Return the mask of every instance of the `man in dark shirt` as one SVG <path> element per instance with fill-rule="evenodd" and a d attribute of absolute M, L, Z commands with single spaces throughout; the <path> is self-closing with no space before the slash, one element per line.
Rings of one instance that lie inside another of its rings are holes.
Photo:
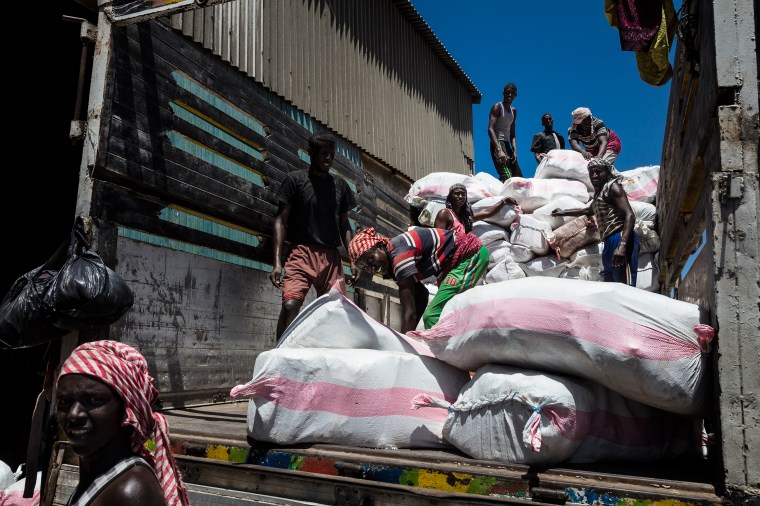
<path fill-rule="evenodd" d="M 353 236 L 348 219 L 348 211 L 357 205 L 354 196 L 343 179 L 332 176 L 329 172 L 335 153 L 335 137 L 325 133 L 317 133 L 310 136 L 308 149 L 311 160 L 310 169 L 290 172 L 281 185 L 278 198 L 279 206 L 273 233 L 273 271 L 269 278 L 275 286 L 282 289 L 282 306 L 277 325 L 276 336 L 278 340 L 288 326 L 298 314 L 309 289 L 313 285 L 318 296 L 324 295 L 342 274 L 342 264 L 338 247 L 342 244 L 347 247 Z M 281 259 L 286 232 L 291 248 L 284 266 L 285 272 L 283 277 Z M 353 284 L 358 276 L 358 271 L 352 261 L 349 284 Z"/>
<path fill-rule="evenodd" d="M 535 134 L 532 140 L 530 151 L 534 153 L 534 157 L 539 164 L 542 159 L 543 155 L 554 149 L 565 149 L 565 141 L 562 135 L 553 130 L 553 119 L 550 113 L 546 113 L 541 117 L 541 122 L 544 127 L 544 131 Z"/>

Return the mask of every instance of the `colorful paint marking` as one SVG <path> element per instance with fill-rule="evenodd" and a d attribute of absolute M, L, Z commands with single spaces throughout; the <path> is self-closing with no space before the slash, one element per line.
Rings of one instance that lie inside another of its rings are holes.
<path fill-rule="evenodd" d="M 230 223 L 221 221 L 206 215 L 188 209 L 175 206 L 170 206 L 161 210 L 158 217 L 162 220 L 188 228 L 206 233 L 253 247 L 257 247 L 260 243 L 258 236 L 252 231 Z"/>
<path fill-rule="evenodd" d="M 443 472 L 432 469 L 369 464 L 361 464 L 357 467 L 352 465 L 349 476 L 378 482 L 425 488 L 443 491 L 507 497 L 529 497 L 529 486 L 527 480 L 510 480 L 497 477 L 455 472 Z M 332 458 L 300 455 L 278 450 L 261 451 L 251 450 L 247 463 L 282 469 L 311 472 L 333 476 L 342 475 L 343 463 Z"/>

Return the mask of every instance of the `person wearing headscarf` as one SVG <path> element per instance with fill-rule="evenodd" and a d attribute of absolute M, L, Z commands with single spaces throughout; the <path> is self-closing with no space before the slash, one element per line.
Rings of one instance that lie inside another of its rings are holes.
<path fill-rule="evenodd" d="M 603 269 L 602 274 L 603 281 L 624 283 L 636 287 L 639 247 L 639 239 L 634 230 L 635 217 L 624 189 L 612 173 L 612 165 L 607 161 L 593 157 L 588 164 L 589 177 L 595 192 L 590 205 L 582 208 L 566 210 L 554 209 L 552 216 L 594 216 L 604 245 L 602 256 Z"/>
<path fill-rule="evenodd" d="M 572 123 L 568 129 L 568 138 L 571 149 L 580 153 L 588 160 L 593 157 L 600 158 L 610 163 L 613 167 L 613 174 L 617 174 L 613 164 L 622 150 L 622 144 L 618 136 L 599 118 L 593 116 L 589 108 L 579 107 L 572 111 Z"/>
<path fill-rule="evenodd" d="M 485 219 L 494 215 L 506 205 L 518 206 L 516 200 L 510 197 L 506 197 L 493 205 L 477 212 L 473 212 L 472 206 L 469 204 L 468 199 L 466 186 L 460 183 L 456 183 L 450 187 L 446 200 L 446 208 L 439 211 L 436 216 L 434 224 L 434 228 L 449 229 L 453 230 L 459 234 L 464 234 L 472 231 L 473 222 Z"/>
<path fill-rule="evenodd" d="M 189 504 L 189 498 L 170 448 L 168 435 L 169 428 L 164 416 L 153 411 L 151 406 L 158 396 L 144 358 L 137 350 L 125 344 L 107 339 L 83 344 L 77 347 L 65 361 L 56 382 L 56 418 L 73 451 L 79 458 L 79 482 L 67 505 L 72 506 L 126 504 L 184 506 Z"/>
<path fill-rule="evenodd" d="M 351 261 L 362 271 L 394 279 L 398 286 L 402 312 L 401 331 L 405 333 L 416 328 L 420 317 L 426 329 L 432 327 L 438 320 L 444 306 L 453 296 L 475 286 L 488 267 L 489 255 L 479 238 L 470 232 L 462 234 L 438 228 L 416 227 L 407 232 L 391 238 L 377 234 L 374 228 L 368 228 L 357 233 L 349 245 L 348 251 Z M 438 292 L 425 308 L 417 296 L 422 280 L 433 276 L 437 278 Z"/>

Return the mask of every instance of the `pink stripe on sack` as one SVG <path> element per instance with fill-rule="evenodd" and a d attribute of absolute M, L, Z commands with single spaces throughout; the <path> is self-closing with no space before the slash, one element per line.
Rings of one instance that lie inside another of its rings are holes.
<path fill-rule="evenodd" d="M 439 409 L 413 409 L 411 400 L 420 393 L 443 398 L 441 393 L 412 388 L 396 387 L 381 389 L 361 389 L 324 382 L 305 383 L 282 377 L 270 377 L 261 379 L 243 386 L 235 387 L 231 393 L 232 397 L 262 398 L 272 401 L 279 406 L 296 411 L 317 411 L 357 418 L 391 416 L 398 415 L 444 422 L 447 416 L 447 411 Z M 450 402 L 454 402 L 455 398 L 446 398 Z"/>
<path fill-rule="evenodd" d="M 644 186 L 636 190 L 631 192 L 627 192 L 627 195 L 630 200 L 641 201 L 645 200 L 652 195 L 657 191 L 658 183 L 658 179 L 653 179 L 648 183 Z"/>
<path fill-rule="evenodd" d="M 492 329 L 521 329 L 570 337 L 577 340 L 587 341 L 627 356 L 655 360 L 678 360 L 699 355 L 701 350 L 695 339 L 691 342 L 645 326 L 604 310 L 568 301 L 525 298 L 516 298 L 507 300 L 479 302 L 445 315 L 432 329 L 408 332 L 408 335 L 430 342 L 446 340 L 459 337 L 471 332 Z"/>

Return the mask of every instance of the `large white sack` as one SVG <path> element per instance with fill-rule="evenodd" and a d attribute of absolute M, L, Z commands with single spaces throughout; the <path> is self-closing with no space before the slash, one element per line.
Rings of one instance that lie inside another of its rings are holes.
<path fill-rule="evenodd" d="M 638 237 L 640 245 L 640 253 L 650 253 L 657 252 L 660 247 L 660 239 L 658 234 L 651 226 L 651 222 L 641 221 L 637 221 L 634 227 L 634 231 Z"/>
<path fill-rule="evenodd" d="M 478 369 L 470 382 L 463 389 L 454 403 L 435 398 L 421 397 L 416 401 L 422 406 L 434 406 L 449 412 L 443 431 L 444 438 L 461 451 L 475 458 L 515 464 L 540 465 L 555 464 L 569 459 L 579 447 L 589 425 L 587 420 L 595 405 L 594 395 L 585 380 L 554 377 L 535 371 L 521 370 L 506 366 L 490 364 Z"/>
<path fill-rule="evenodd" d="M 487 191 L 494 195 L 499 195 L 503 187 L 503 183 L 497 178 L 491 174 L 486 172 L 479 172 L 474 175 L 475 179 L 479 180 L 483 185 Z"/>
<path fill-rule="evenodd" d="M 248 435 L 255 440 L 279 444 L 328 443 L 366 447 L 419 448 L 447 446 L 441 436 L 446 414 L 434 409 L 415 409 L 411 401 L 420 394 L 444 398 L 453 402 L 463 386 L 469 379 L 469 374 L 432 358 L 406 353 L 370 350 L 310 349 L 277 349 L 262 352 L 256 359 L 252 379 L 249 383 L 234 387 L 229 395 L 234 398 L 250 398 L 247 419 Z"/>
<path fill-rule="evenodd" d="M 553 255 L 538 257 L 528 262 L 521 263 L 519 265 L 527 276 L 536 276 L 559 277 L 568 265 L 567 259 L 559 260 Z"/>
<path fill-rule="evenodd" d="M 434 197 L 427 198 L 426 202 L 418 217 L 418 220 L 420 224 L 426 227 L 434 227 L 435 221 L 439 212 L 447 207 L 445 201 Z"/>
<path fill-rule="evenodd" d="M 578 181 L 563 179 L 542 179 L 513 177 L 506 181 L 500 195 L 507 197 L 513 197 L 521 207 L 523 212 L 530 213 L 552 201 L 564 196 L 568 196 L 584 203 L 588 201 L 589 197 L 588 190 L 584 184 Z"/>
<path fill-rule="evenodd" d="M 493 283 L 526 277 L 525 273 L 521 268 L 514 260 L 511 256 L 507 256 L 501 261 L 488 270 L 485 277 L 485 283 Z"/>
<path fill-rule="evenodd" d="M 645 290 L 652 292 L 658 292 L 660 287 L 659 282 L 659 267 L 657 255 L 656 253 L 640 253 L 638 257 L 638 263 L 636 287 Z"/>
<path fill-rule="evenodd" d="M 558 228 L 567 222 L 575 218 L 571 216 L 552 216 L 551 212 L 557 209 L 564 211 L 586 207 L 586 204 L 579 201 L 571 197 L 563 196 L 550 202 L 534 211 L 531 216 L 547 223 L 554 229 Z"/>
<path fill-rule="evenodd" d="M 445 200 L 449 193 L 450 187 L 455 184 L 464 184 L 467 189 L 468 201 L 472 203 L 484 198 L 493 196 L 493 194 L 486 189 L 484 184 L 478 179 L 472 176 L 447 172 L 434 172 L 417 180 L 411 185 L 410 189 L 405 197 L 406 202 L 411 204 L 422 199 L 436 198 L 440 200 Z"/>
<path fill-rule="evenodd" d="M 512 244 L 525 246 L 538 256 L 545 255 L 549 252 L 550 248 L 546 236 L 552 232 L 551 226 L 547 223 L 535 218 L 531 215 L 524 214 L 519 216 L 512 225 L 512 232 L 510 238 Z"/>
<path fill-rule="evenodd" d="M 535 258 L 535 254 L 528 248 L 522 245 L 512 244 L 508 242 L 504 243 L 498 242 L 498 247 L 493 249 L 490 253 L 489 262 L 489 269 L 506 258 L 507 256 L 511 256 L 515 262 L 526 262 Z"/>
<path fill-rule="evenodd" d="M 536 179 L 564 179 L 580 181 L 585 184 L 588 190 L 593 190 L 588 173 L 588 160 L 585 159 L 582 154 L 573 150 L 563 149 L 555 149 L 548 152 L 543 158 L 536 169 L 535 176 Z"/>
<path fill-rule="evenodd" d="M 502 227 L 488 223 L 484 221 L 477 221 L 473 223 L 472 229 L 472 233 L 478 237 L 485 246 L 498 241 L 505 241 L 509 240 L 509 232 Z"/>
<path fill-rule="evenodd" d="M 637 221 L 642 221 L 653 222 L 656 218 L 657 213 L 656 208 L 654 205 L 647 202 L 637 201 L 633 200 L 629 200 L 629 203 L 633 211 Z"/>
<path fill-rule="evenodd" d="M 699 453 L 694 427 L 689 419 L 638 403 L 587 380 L 491 364 L 479 369 L 453 404 L 438 399 L 420 398 L 417 403 L 424 406 L 431 405 L 447 409 L 449 414 L 443 430 L 444 438 L 465 453 L 479 459 L 500 461 L 511 464 L 548 465 L 564 461 L 589 463 L 594 462 L 650 461 Z"/>
<path fill-rule="evenodd" d="M 0 461 L 0 491 L 4 490 L 11 485 L 16 482 L 16 477 L 11 469 L 4 461 Z"/>
<path fill-rule="evenodd" d="M 284 332 L 277 348 L 334 348 L 343 349 L 354 348 L 415 353 L 427 356 L 432 356 L 426 345 L 397 332 L 375 320 L 357 306 L 342 293 L 342 282 L 337 282 L 328 293 L 319 297 L 303 308 Z"/>
<path fill-rule="evenodd" d="M 513 205 L 505 205 L 492 216 L 481 220 L 505 228 L 509 227 L 521 211 Z M 485 198 L 471 205 L 474 213 L 482 211 L 498 203 L 504 199 L 504 197 L 496 196 Z"/>
<path fill-rule="evenodd" d="M 576 463 L 613 462 L 635 462 L 658 461 L 688 456 L 701 457 L 701 427 L 697 426 L 698 421 L 649 406 L 626 398 L 598 384 L 590 383 L 596 397 L 596 408 L 592 415 L 586 435 L 569 462 Z"/>
<path fill-rule="evenodd" d="M 652 165 L 621 172 L 619 180 L 628 197 L 629 200 L 646 202 L 651 204 L 655 204 L 659 178 L 660 165 Z"/>
<path fill-rule="evenodd" d="M 700 414 L 703 408 L 706 356 L 714 331 L 710 326 L 701 324 L 699 306 L 618 283 L 603 283 L 544 277 L 528 277 L 474 288 L 452 298 L 444 308 L 439 322 L 430 329 L 407 334 L 427 342 L 435 356 L 463 370 L 474 370 L 487 363 L 497 363 L 585 377 L 603 385 L 631 399 L 666 410 L 682 414 Z"/>

